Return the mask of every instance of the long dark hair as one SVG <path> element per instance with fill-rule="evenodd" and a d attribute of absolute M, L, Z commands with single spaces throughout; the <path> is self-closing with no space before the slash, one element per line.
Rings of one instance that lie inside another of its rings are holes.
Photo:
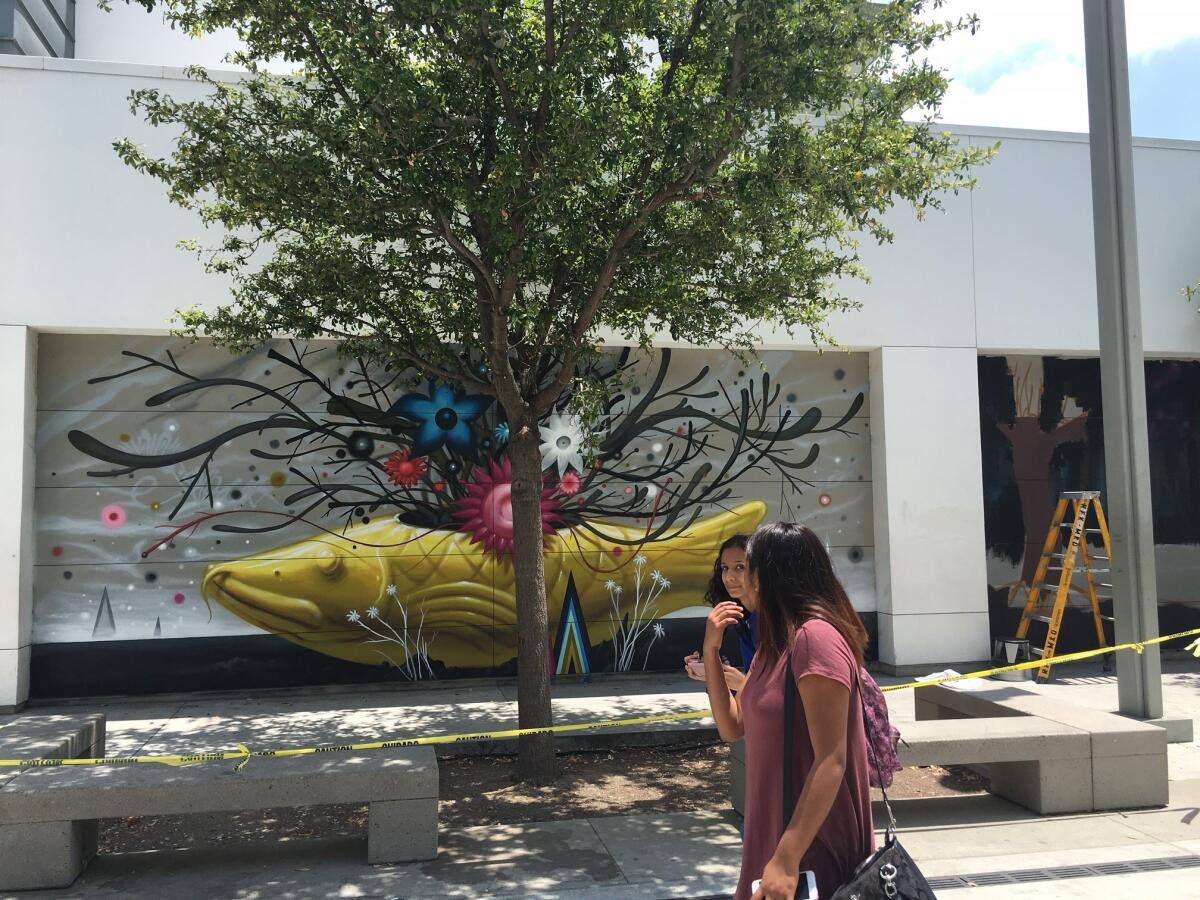
<path fill-rule="evenodd" d="M 822 542 L 810 528 L 794 523 L 778 522 L 759 527 L 750 538 L 748 549 L 748 574 L 758 582 L 758 607 L 757 611 L 759 650 L 770 663 L 787 651 L 791 635 L 807 619 L 819 617 L 835 627 L 846 641 L 860 666 L 868 638 L 866 630 L 833 569 L 832 562 Z"/>
<path fill-rule="evenodd" d="M 730 549 L 738 549 L 746 551 L 750 536 L 743 534 L 736 534 L 725 540 L 720 547 L 714 565 L 714 569 L 704 596 L 705 601 L 714 607 L 717 603 L 735 600 L 729 594 L 724 584 L 721 559 L 726 551 Z"/>

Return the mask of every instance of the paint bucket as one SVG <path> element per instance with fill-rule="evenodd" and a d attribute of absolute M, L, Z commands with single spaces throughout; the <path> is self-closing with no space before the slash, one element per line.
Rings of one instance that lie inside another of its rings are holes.
<path fill-rule="evenodd" d="M 1032 660 L 1029 640 L 1016 638 L 1002 638 L 996 640 L 994 644 L 994 654 L 996 666 L 1007 666 Z M 1019 682 L 1033 680 L 1036 670 L 1031 668 L 1012 672 L 1003 673 L 991 676 L 999 680 Z"/>

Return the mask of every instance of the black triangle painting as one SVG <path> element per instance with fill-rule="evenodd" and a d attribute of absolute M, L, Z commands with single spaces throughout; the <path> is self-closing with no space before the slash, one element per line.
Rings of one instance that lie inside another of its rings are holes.
<path fill-rule="evenodd" d="M 116 634 L 115 622 L 108 591 L 106 586 L 103 591 L 93 628 L 92 634 L 93 638 L 112 636 Z"/>

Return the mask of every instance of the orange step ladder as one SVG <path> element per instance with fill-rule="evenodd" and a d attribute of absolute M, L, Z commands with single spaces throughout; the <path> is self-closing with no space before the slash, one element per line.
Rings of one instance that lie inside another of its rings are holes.
<path fill-rule="evenodd" d="M 1094 576 L 1109 574 L 1112 555 L 1110 534 L 1098 491 L 1061 492 L 1017 630 L 1017 639 L 1027 639 L 1031 623 L 1038 622 L 1048 626 L 1043 649 L 1031 648 L 1031 652 L 1044 660 L 1036 675 L 1040 681 L 1048 678 L 1051 670 L 1049 660 L 1054 657 L 1075 576 L 1082 575 L 1085 580 L 1084 590 L 1089 599 L 1099 647 L 1109 647 L 1103 622 L 1113 619 L 1101 613 L 1100 600 L 1112 598 L 1098 593 L 1098 588 L 1111 589 L 1111 582 L 1097 582 Z M 1100 534 L 1104 550 L 1104 555 L 1093 555 L 1089 550 L 1087 538 L 1088 534 Z M 1042 599 L 1053 590 L 1053 602 L 1047 605 Z M 1093 516 L 1096 525 L 1089 526 L 1089 515 Z M 1096 567 L 1094 561 L 1100 561 L 1110 564 Z M 1110 655 L 1104 658 L 1107 669 Z"/>

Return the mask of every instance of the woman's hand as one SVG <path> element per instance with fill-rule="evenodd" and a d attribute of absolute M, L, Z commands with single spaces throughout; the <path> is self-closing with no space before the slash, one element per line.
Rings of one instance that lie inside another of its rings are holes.
<path fill-rule="evenodd" d="M 705 656 L 712 654 L 719 656 L 726 628 L 741 621 L 744 616 L 744 612 L 740 605 L 734 602 L 726 601 L 717 604 L 707 618 L 704 642 L 704 648 Z"/>
<path fill-rule="evenodd" d="M 793 900 L 798 888 L 799 875 L 798 870 L 790 871 L 788 867 L 776 857 L 772 857 L 764 869 L 760 886 L 753 896 L 751 900 Z"/>
<path fill-rule="evenodd" d="M 729 665 L 723 665 L 723 671 L 726 683 L 730 691 L 736 693 L 741 691 L 745 684 L 747 677 L 740 669 Z"/>
<path fill-rule="evenodd" d="M 731 692 L 737 693 L 743 689 L 747 676 L 739 669 L 724 663 L 722 669 L 726 684 Z M 684 658 L 685 673 L 689 679 L 702 683 L 706 683 L 706 677 L 695 672 L 691 666 L 692 662 L 701 662 L 701 656 L 699 652 L 694 652 L 688 656 Z"/>

